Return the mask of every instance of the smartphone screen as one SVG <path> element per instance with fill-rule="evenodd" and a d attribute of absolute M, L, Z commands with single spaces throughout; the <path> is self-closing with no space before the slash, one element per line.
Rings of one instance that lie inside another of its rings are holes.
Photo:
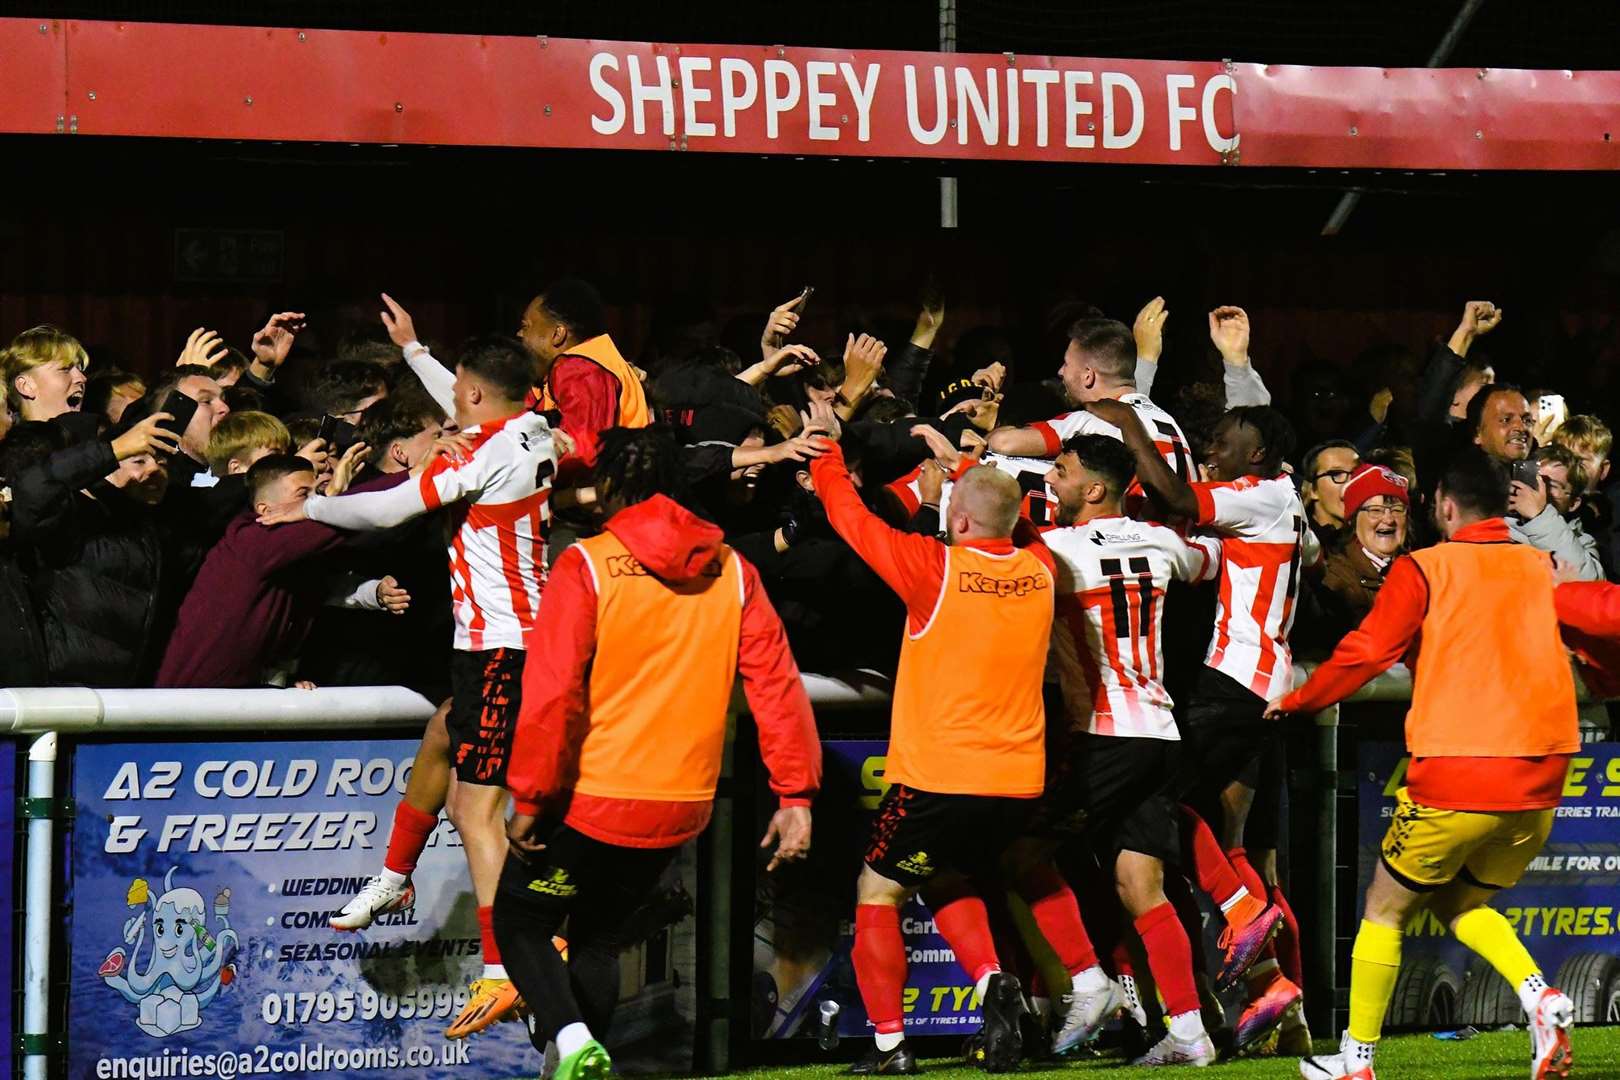
<path fill-rule="evenodd" d="M 354 424 L 330 415 L 324 415 L 316 436 L 324 441 L 327 452 L 340 456 L 358 440 L 358 430 Z"/>
<path fill-rule="evenodd" d="M 158 411 L 171 414 L 173 419 L 163 422 L 162 427 L 178 438 L 182 436 L 199 406 L 195 400 L 175 389 L 166 396 Z"/>

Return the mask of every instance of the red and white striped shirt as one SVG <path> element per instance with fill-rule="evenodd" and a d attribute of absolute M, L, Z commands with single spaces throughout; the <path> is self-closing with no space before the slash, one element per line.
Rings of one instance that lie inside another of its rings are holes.
<path fill-rule="evenodd" d="M 1058 595 L 1049 669 L 1056 669 L 1072 729 L 1098 735 L 1179 740 L 1179 734 L 1171 711 L 1173 703 L 1164 687 L 1161 633 L 1165 589 L 1171 581 L 1195 582 L 1214 579 L 1221 562 L 1221 540 L 1206 535 L 1186 539 L 1170 528 L 1114 515 L 1048 531 L 1042 536 L 1057 565 Z"/>
<path fill-rule="evenodd" d="M 1198 524 L 1212 527 L 1223 536 L 1223 557 L 1215 630 L 1205 662 L 1267 701 L 1292 688 L 1292 660 L 1287 638 L 1295 617 L 1302 565 L 1309 566 L 1320 556 L 1320 548 L 1290 477 L 1282 475 L 1270 479 L 1247 475 L 1230 482 L 1200 482 L 1191 485 L 1198 502 Z"/>
<path fill-rule="evenodd" d="M 985 451 L 979 460 L 966 460 L 962 469 L 978 464 L 990 465 L 1018 480 L 1024 495 L 1021 505 L 1021 514 L 1043 531 L 1054 527 L 1058 500 L 1044 480 L 1054 465 L 1050 460 L 1006 455 Z M 920 466 L 888 485 L 889 489 L 899 498 L 909 514 L 915 514 L 921 505 Z M 940 498 L 941 513 L 946 512 L 956 476 L 945 478 Z"/>
<path fill-rule="evenodd" d="M 1118 399 L 1134 410 L 1173 472 L 1180 477 L 1189 481 L 1196 475 L 1187 440 L 1176 420 L 1143 393 L 1129 393 Z M 1122 437 L 1119 429 L 1082 408 L 1047 421 L 1032 424 L 1031 429 L 1041 434 L 1046 442 L 1046 453 L 1055 458 L 1068 438 L 1081 434 L 1103 435 L 1117 439 Z M 1140 487 L 1133 482 L 1132 493 L 1140 493 Z"/>
<path fill-rule="evenodd" d="M 455 648 L 474 652 L 504 648 L 525 648 L 525 636 L 534 624 L 546 576 L 545 542 L 550 520 L 549 499 L 557 454 L 548 424 L 540 415 L 526 412 L 463 430 L 474 442 L 470 454 L 453 458 L 446 454 L 435 459 L 416 481 L 381 491 L 331 497 L 310 496 L 305 509 L 311 519 L 348 529 L 389 528 L 423 512 L 455 504 L 456 527 L 449 543 L 452 601 L 456 621 Z"/>

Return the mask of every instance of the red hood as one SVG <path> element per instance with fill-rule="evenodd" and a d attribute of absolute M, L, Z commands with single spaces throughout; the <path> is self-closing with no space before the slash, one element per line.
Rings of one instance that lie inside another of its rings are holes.
<path fill-rule="evenodd" d="M 670 581 L 684 581 L 696 578 L 718 556 L 723 540 L 723 532 L 717 527 L 697 517 L 666 496 L 656 495 L 650 499 L 618 511 L 605 525 L 606 530 L 620 540 L 639 563 L 657 577 Z"/>

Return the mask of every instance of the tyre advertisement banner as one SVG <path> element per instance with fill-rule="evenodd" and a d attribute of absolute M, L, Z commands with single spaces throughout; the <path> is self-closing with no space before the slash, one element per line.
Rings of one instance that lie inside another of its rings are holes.
<path fill-rule="evenodd" d="M 1577 1024 L 1620 1021 L 1620 744 L 1595 743 L 1574 756 L 1551 836 L 1518 885 L 1503 891 L 1492 904 L 1513 925 L 1549 979 L 1575 1000 Z M 1525 1022 L 1514 989 L 1477 956 L 1455 940 L 1437 919 L 1425 911 L 1407 930 L 1402 967 L 1388 1021 L 1391 1027 L 1440 1028 L 1470 1025 L 1481 1028 Z M 1366 893 L 1406 770 L 1407 758 L 1399 743 L 1371 741 L 1360 746 L 1358 898 Z"/>
<path fill-rule="evenodd" d="M 837 1003 L 839 1036 L 869 1036 L 873 1031 L 863 1008 L 850 963 L 855 889 L 876 808 L 888 787 L 883 778 L 887 742 L 880 740 L 835 740 L 823 742 L 823 788 L 816 804 L 816 839 L 809 861 L 769 875 L 759 873 L 756 905 L 752 1029 L 755 1036 L 774 1040 L 818 1033 L 824 1004 Z M 901 928 L 910 967 L 903 1001 L 908 1035 L 967 1035 L 979 1027 L 980 1012 L 971 1002 L 973 987 L 921 901 L 914 899 L 901 910 Z"/>
<path fill-rule="evenodd" d="M 472 891 L 460 838 L 442 818 L 414 874 L 415 907 L 383 916 L 365 932 L 337 933 L 326 923 L 381 866 L 395 808 L 405 788 L 416 747 L 415 740 L 80 745 L 74 759 L 69 941 L 72 985 L 68 1020 L 69 1078 L 283 1075 L 307 1077 L 391 1077 L 441 1075 L 458 1068 L 480 1076 L 534 1074 L 541 1064 L 521 1022 L 499 1024 L 465 1041 L 443 1038 L 483 963 Z M 668 990 L 680 981 L 666 923 L 656 964 L 647 945 L 628 952 L 621 1021 L 650 1022 L 688 1065 L 691 1053 L 690 1002 L 681 1017 Z M 680 967 L 691 984 L 690 940 Z"/>

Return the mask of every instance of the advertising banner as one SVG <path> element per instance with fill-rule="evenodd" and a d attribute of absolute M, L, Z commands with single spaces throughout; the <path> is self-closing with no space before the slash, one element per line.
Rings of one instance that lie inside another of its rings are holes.
<path fill-rule="evenodd" d="M 839 1005 L 837 1029 L 840 1036 L 868 1036 L 873 1031 L 864 1011 L 849 959 L 854 936 L 854 891 L 875 811 L 888 786 L 883 777 L 887 742 L 880 740 L 836 740 L 823 742 L 823 789 L 816 803 L 817 837 L 809 864 L 770 877 L 760 874 L 755 926 L 753 1031 L 757 1037 L 777 1039 L 817 1033 L 823 1002 Z M 916 898 L 901 909 L 901 928 L 910 969 L 903 999 L 906 1031 L 912 1036 L 969 1034 L 979 1026 L 980 1012 L 972 1003 L 973 984 L 936 928 L 926 905 Z"/>
<path fill-rule="evenodd" d="M 1491 904 L 1513 925 L 1549 979 L 1575 999 L 1578 1023 L 1620 1022 L 1620 744 L 1598 743 L 1585 746 L 1572 762 L 1551 836 L 1518 885 L 1502 892 Z M 1425 911 L 1407 930 L 1402 969 L 1388 1021 L 1395 1027 L 1493 1026 L 1524 1021 L 1515 992 L 1487 964 L 1453 938 L 1438 920 Z M 1400 744 L 1370 741 L 1359 748 L 1359 897 L 1366 893 L 1408 764 Z"/>
<path fill-rule="evenodd" d="M 407 782 L 416 744 L 409 740 L 81 745 L 74 758 L 70 941 L 72 986 L 68 1020 L 69 1078 L 288 1075 L 307 1077 L 390 1077 L 442 1075 L 455 1068 L 480 1077 L 534 1074 L 541 1064 L 522 1023 L 500 1024 L 466 1041 L 443 1037 L 483 964 L 475 907 L 460 839 L 442 819 L 414 873 L 415 907 L 382 917 L 366 932 L 333 932 L 326 922 L 382 865 L 393 813 Z M 678 960 L 667 922 L 653 929 L 655 940 L 626 953 L 625 998 L 614 1026 L 657 1037 L 676 1069 L 691 1064 L 691 1004 L 677 1008 L 675 968 L 692 981 L 690 933 Z"/>
<path fill-rule="evenodd" d="M 19 18 L 0 20 L 0 131 L 31 133 L 464 146 L 558 147 L 658 151 L 1155 165 L 1477 169 L 1610 169 L 1620 166 L 1620 140 L 1611 140 L 1620 72 L 1342 68 L 1245 63 L 838 49 L 772 45 L 726 45 Z"/>

